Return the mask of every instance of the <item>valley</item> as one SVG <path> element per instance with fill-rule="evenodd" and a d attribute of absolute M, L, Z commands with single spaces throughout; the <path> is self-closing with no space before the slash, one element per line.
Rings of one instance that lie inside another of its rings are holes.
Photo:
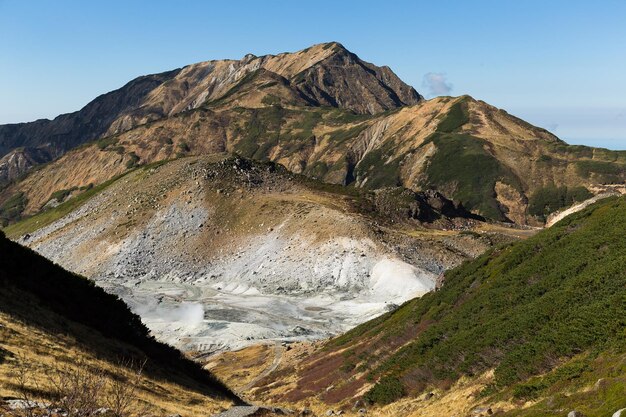
<path fill-rule="evenodd" d="M 114 91 L 98 96 L 78 111 L 32 122 L 0 125 L 0 383 L 0 415 L 20 394 L 58 402 L 69 396 L 51 386 L 50 373 L 63 362 L 65 374 L 95 375 L 103 390 L 118 386 L 115 381 L 134 381 L 134 412 L 90 411 L 74 416 L 72 407 L 61 408 L 67 417 L 204 416 L 316 415 L 431 416 L 563 416 L 576 407 L 584 416 L 601 417 L 626 407 L 625 295 L 626 151 L 569 145 L 553 134 L 470 95 L 425 98 L 388 68 L 366 62 L 337 42 L 327 42 L 293 52 L 200 62 L 157 74 L 141 76 Z M 31 380 L 19 386 L 14 369 L 35 364 Z M 36 408 L 47 416 L 51 405 L 32 407 L 23 399 L 20 417 Z M 146 374 L 134 375 L 127 358 L 147 364 Z"/>
<path fill-rule="evenodd" d="M 274 164 L 259 164 L 243 159 L 218 156 L 184 158 L 152 167 L 140 168 L 118 179 L 70 213 L 34 231 L 25 232 L 18 241 L 68 269 L 89 277 L 109 292 L 119 295 L 160 339 L 198 356 L 225 349 L 239 348 L 262 341 L 294 341 L 326 338 L 344 331 L 435 288 L 437 277 L 445 270 L 479 254 L 496 242 L 512 239 L 500 233 L 473 234 L 463 233 L 482 223 L 473 219 L 440 217 L 431 224 L 419 222 L 402 213 L 398 224 L 386 222 L 384 208 L 369 208 L 368 193 L 344 193 L 340 187 L 330 187 L 290 173 Z M 29 224 L 17 224 L 5 230 L 13 236 Z M 39 215 L 26 221 L 36 225 Z M 454 230 L 439 234 L 443 226 Z"/>

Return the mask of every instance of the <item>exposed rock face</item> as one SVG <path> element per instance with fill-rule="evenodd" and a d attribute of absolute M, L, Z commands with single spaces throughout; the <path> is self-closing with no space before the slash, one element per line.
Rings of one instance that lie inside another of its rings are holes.
<path fill-rule="evenodd" d="M 259 57 L 250 54 L 239 60 L 223 60 L 202 62 L 171 71 L 137 78 L 119 89 L 98 97 L 79 111 L 59 116 L 53 120 L 39 120 L 34 122 L 4 125 L 0 126 L 0 158 L 18 147 L 26 147 L 23 152 L 26 159 L 37 162 L 42 153 L 36 149 L 45 144 L 50 150 L 47 161 L 80 144 L 105 136 L 127 131 L 139 125 L 190 110 L 232 94 L 260 70 L 292 90 L 292 102 L 298 99 L 301 104 L 338 107 L 365 114 L 371 114 L 419 102 L 422 98 L 413 88 L 405 84 L 387 67 L 381 68 L 363 61 L 336 42 L 317 45 L 299 52 Z M 5 170 L 7 179 L 12 179 L 29 169 L 24 165 Z"/>
<path fill-rule="evenodd" d="M 295 76 L 294 81 L 298 88 L 320 105 L 345 108 L 364 114 L 372 114 L 406 105 L 414 104 L 420 101 L 421 97 L 413 88 L 405 84 L 393 73 L 389 67 L 378 67 L 360 60 L 356 55 L 348 51 L 341 45 L 337 43 L 328 44 L 333 53 L 316 65 L 308 68 Z"/>
<path fill-rule="evenodd" d="M 54 149 L 44 145 L 44 146 L 33 148 L 16 148 L 0 159 L 0 184 L 19 177 L 35 166 L 47 162 L 54 158 L 57 154 Z"/>
<path fill-rule="evenodd" d="M 325 190 L 326 186 L 292 174 L 276 164 L 261 164 L 238 158 L 221 159 L 216 157 L 182 158 L 155 168 L 145 168 L 128 174 L 63 218 L 24 237 L 20 241 L 67 268 L 92 278 L 107 290 L 121 296 L 161 339 L 191 351 L 209 351 L 243 346 L 262 339 L 285 340 L 315 339 L 337 333 L 388 310 L 390 306 L 432 290 L 440 272 L 480 253 L 490 245 L 490 240 L 458 233 L 429 237 L 409 236 L 400 231 L 401 226 L 425 228 L 417 219 L 422 215 L 437 218 L 427 227 L 463 228 L 467 219 L 448 218 L 441 213 L 454 206 L 442 196 L 389 191 L 385 197 L 364 193 L 357 199 L 338 186 L 335 192 Z M 428 206 L 427 199 L 439 203 L 440 209 Z M 401 208 L 416 209 L 415 218 Z M 395 200 L 408 204 L 381 204 Z"/>
<path fill-rule="evenodd" d="M 115 120 L 130 112 L 138 111 L 144 115 L 146 110 L 140 109 L 150 92 L 160 85 L 174 77 L 180 70 L 176 70 L 158 74 L 139 77 L 119 89 L 100 96 L 88 104 L 84 108 L 77 112 L 61 115 L 52 120 L 38 120 L 34 122 L 0 125 L 0 155 L 4 156 L 15 148 L 26 147 L 25 152 L 32 155 L 37 152 L 32 150 L 47 145 L 51 150 L 51 156 L 83 143 L 99 137 L 104 134 Z"/>

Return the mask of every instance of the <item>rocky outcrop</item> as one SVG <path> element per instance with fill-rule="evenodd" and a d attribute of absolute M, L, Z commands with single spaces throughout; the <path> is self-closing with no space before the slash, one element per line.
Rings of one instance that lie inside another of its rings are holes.
<path fill-rule="evenodd" d="M 13 150 L 0 159 L 0 184 L 7 182 L 14 179 L 18 178 L 27 172 L 33 167 L 51 160 L 58 154 L 49 146 L 33 147 L 19 148 Z"/>
<path fill-rule="evenodd" d="M 163 73 L 139 77 L 119 89 L 98 97 L 77 112 L 61 115 L 54 119 L 0 126 L 0 158 L 20 147 L 33 149 L 45 146 L 50 150 L 41 161 L 31 155 L 29 164 L 4 170 L 4 181 L 14 179 L 32 165 L 47 161 L 80 144 L 109 135 L 119 134 L 140 125 L 202 106 L 233 95 L 253 79 L 259 70 L 263 70 L 271 80 L 267 84 L 283 83 L 291 92 L 288 102 L 292 104 L 336 107 L 350 110 L 357 113 L 371 114 L 419 102 L 422 98 L 413 88 L 405 84 L 387 67 L 378 67 L 362 60 L 339 44 L 334 42 L 314 46 L 298 52 L 258 57 L 249 54 L 240 60 L 206 61 Z"/>
<path fill-rule="evenodd" d="M 294 78 L 295 85 L 309 97 L 313 99 L 320 105 L 344 108 L 363 114 L 373 114 L 383 111 L 419 102 L 422 98 L 414 89 L 403 82 L 393 73 L 389 67 L 379 67 L 361 60 L 338 43 L 332 43 L 327 45 L 332 50 L 332 54 L 317 64 L 297 74 Z"/>
<path fill-rule="evenodd" d="M 147 114 L 146 110 L 142 109 L 142 105 L 150 93 L 156 88 L 174 77 L 181 70 L 175 70 L 163 73 L 139 77 L 119 89 L 98 97 L 77 112 L 61 115 L 52 120 L 39 120 L 29 123 L 24 123 L 0 125 L 0 155 L 3 156 L 18 147 L 38 148 L 46 144 L 51 150 L 51 156 L 64 151 L 85 142 L 95 139 L 106 133 L 113 122 L 124 115 L 133 112 Z"/>
<path fill-rule="evenodd" d="M 260 340 L 294 340 L 322 338 L 341 331 L 433 288 L 438 273 L 482 252 L 491 242 L 476 236 L 454 233 L 439 240 L 405 235 L 395 229 L 422 227 L 407 211 L 393 212 L 393 204 L 376 206 L 374 194 L 364 190 L 356 195 L 339 186 L 333 187 L 293 174 L 273 162 L 261 163 L 238 157 L 214 157 L 180 158 L 154 168 L 141 168 L 119 179 L 72 212 L 47 226 L 34 217 L 32 221 L 40 227 L 19 240 L 68 269 L 88 276 L 108 290 L 121 296 L 162 340 L 188 350 L 205 352 L 248 345 Z M 406 195 L 393 190 L 385 200 L 407 201 L 406 207 L 418 218 L 428 213 L 438 213 L 435 222 L 424 227 L 453 229 L 458 221 L 441 215 L 456 206 L 434 192 L 430 200 L 441 202 L 439 209 L 427 209 L 427 197 L 408 191 Z"/>

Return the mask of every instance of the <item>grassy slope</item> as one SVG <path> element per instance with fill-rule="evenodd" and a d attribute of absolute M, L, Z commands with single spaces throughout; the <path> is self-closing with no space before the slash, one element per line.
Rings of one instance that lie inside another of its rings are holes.
<path fill-rule="evenodd" d="M 331 342 L 331 348 L 344 349 L 343 358 L 361 358 L 358 369 L 370 369 L 369 377 L 379 382 L 367 395 L 373 401 L 385 403 L 433 386 L 445 387 L 462 375 L 473 376 L 495 367 L 495 384 L 484 394 L 507 393 L 521 400 L 540 396 L 573 374 L 577 377 L 607 355 L 619 357 L 625 352 L 626 308 L 626 197 L 597 204 L 565 219 L 553 227 L 527 240 L 491 252 L 448 273 L 444 287 L 439 291 L 409 302 L 396 311 L 359 327 Z M 576 365 L 538 384 L 534 376 L 546 373 L 574 356 L 583 357 L 586 365 L 577 371 Z M 393 353 L 381 352 L 380 347 L 393 345 L 397 339 L 409 342 Z M 624 395 L 623 382 L 615 389 Z"/>
<path fill-rule="evenodd" d="M 121 357 L 148 358 L 146 375 L 151 378 L 175 384 L 185 389 L 223 402 L 236 399 L 229 389 L 193 362 L 185 358 L 176 349 L 158 342 L 150 336 L 148 330 L 120 299 L 107 293 L 87 279 L 68 272 L 32 251 L 9 240 L 0 231 L 0 312 L 3 316 L 44 333 L 52 339 L 61 336 L 73 340 L 73 347 L 114 365 Z M 4 347 L 9 358 L 13 352 L 10 347 Z M 51 352 L 62 350 L 63 346 L 56 346 Z M 7 342 L 2 336 L 3 345 Z"/>
<path fill-rule="evenodd" d="M 25 234 L 33 232 L 48 225 L 72 212 L 80 207 L 91 198 L 97 195 L 111 185 L 137 169 L 147 170 L 168 162 L 166 160 L 133 168 L 120 175 L 114 177 L 94 187 L 90 188 L 71 198 L 56 207 L 44 210 L 31 217 L 27 217 L 15 223 L 11 224 L 3 229 L 4 233 L 11 238 L 17 238 Z"/>

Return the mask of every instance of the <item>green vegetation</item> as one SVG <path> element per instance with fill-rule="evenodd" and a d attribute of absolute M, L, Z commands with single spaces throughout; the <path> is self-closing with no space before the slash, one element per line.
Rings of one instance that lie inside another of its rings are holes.
<path fill-rule="evenodd" d="M 307 175 L 311 176 L 313 179 L 317 179 L 322 178 L 326 175 L 328 171 L 328 167 L 326 163 L 321 161 L 317 161 L 317 162 L 307 169 Z"/>
<path fill-rule="evenodd" d="M 96 140 L 95 142 L 97 146 L 100 150 L 105 150 L 110 146 L 117 144 L 119 139 L 118 136 L 111 136 Z"/>
<path fill-rule="evenodd" d="M 434 133 L 426 143 L 432 142 L 437 146 L 437 151 L 430 160 L 426 173 L 428 183 L 424 186 L 446 191 L 444 193 L 456 200 L 462 201 L 463 206 L 471 210 L 479 210 L 482 215 L 498 220 L 505 220 L 499 208 L 494 189 L 496 181 L 501 181 L 519 189 L 519 181 L 516 176 L 493 156 L 485 150 L 486 143 L 481 139 L 468 135 Z"/>
<path fill-rule="evenodd" d="M 341 128 L 333 131 L 329 133 L 329 141 L 334 145 L 342 143 L 359 135 L 368 125 L 366 124 L 361 124 L 345 129 Z"/>
<path fill-rule="evenodd" d="M 365 399 L 371 402 L 383 405 L 391 403 L 403 397 L 406 393 L 404 385 L 398 378 L 390 376 L 385 376 L 379 380 L 377 384 L 365 395 Z"/>
<path fill-rule="evenodd" d="M 261 90 L 269 88 L 273 86 L 278 85 L 278 82 L 276 81 L 272 81 L 258 87 L 259 90 Z"/>
<path fill-rule="evenodd" d="M 93 196 L 97 194 L 131 171 L 127 172 L 96 186 L 87 187 L 85 191 L 59 205 L 59 206 L 41 212 L 31 217 L 22 220 L 6 227 L 3 231 L 10 237 L 15 238 L 34 231 L 40 228 L 48 225 L 66 215 L 80 206 Z"/>
<path fill-rule="evenodd" d="M 276 105 L 280 104 L 280 98 L 270 94 L 269 94 L 265 96 L 261 99 L 262 104 L 271 105 Z"/>
<path fill-rule="evenodd" d="M 626 407 L 626 355 L 608 351 L 595 355 L 588 355 L 581 359 L 575 359 L 543 377 L 533 378 L 526 384 L 521 384 L 513 389 L 514 398 L 518 398 L 522 402 L 529 398 L 538 400 L 533 406 L 508 412 L 506 416 L 545 417 L 558 417 L 563 416 L 562 410 L 577 410 L 587 417 L 599 417 L 612 416 L 615 411 Z"/>
<path fill-rule="evenodd" d="M 280 106 L 269 106 L 262 108 L 249 110 L 249 118 L 243 129 L 243 132 L 239 140 L 235 145 L 235 151 L 243 156 L 260 160 L 267 160 L 266 151 L 277 144 L 280 135 L 280 131 L 285 115 L 286 110 Z"/>
<path fill-rule="evenodd" d="M 571 383 L 584 375 L 590 360 L 599 355 L 626 355 L 626 206 L 626 197 L 603 200 L 524 241 L 498 248 L 447 273 L 444 286 L 438 291 L 408 302 L 395 311 L 364 324 L 330 342 L 327 349 L 340 349 L 367 358 L 360 366 L 367 365 L 372 379 L 379 381 L 366 397 L 382 403 L 398 397 L 397 380 L 401 382 L 406 394 L 416 394 L 432 386 L 446 387 L 461 376 L 475 376 L 495 367 L 495 382 L 490 392 L 508 392 L 515 398 L 535 398 L 554 385 Z M 583 355 L 579 362 L 568 360 Z"/>
<path fill-rule="evenodd" d="M 543 376 L 534 377 L 525 382 L 513 386 L 512 395 L 514 399 L 529 400 L 535 400 L 548 388 L 559 382 L 570 381 L 581 377 L 585 371 L 589 369 L 589 359 L 585 360 L 574 360 L 566 364 Z"/>
<path fill-rule="evenodd" d="M 400 165 L 401 157 L 389 161 L 388 152 L 394 152 L 388 147 L 373 150 L 366 154 L 359 163 L 356 169 L 356 179 L 360 181 L 367 178 L 365 185 L 368 189 L 373 189 L 385 187 L 393 187 L 401 185 L 400 175 Z"/>
<path fill-rule="evenodd" d="M 563 186 L 559 187 L 552 185 L 537 190 L 529 199 L 529 213 L 534 216 L 541 218 L 544 222 L 548 215 L 562 208 L 567 207 L 576 202 L 581 202 L 593 196 L 584 186 L 574 187 Z"/>
<path fill-rule="evenodd" d="M 337 108 L 329 108 L 329 112 L 327 116 L 328 122 L 334 125 L 342 125 L 361 122 L 372 118 L 372 115 L 366 114 L 359 114 L 345 109 Z"/>
<path fill-rule="evenodd" d="M 129 169 L 133 168 L 133 167 L 137 166 L 138 163 L 140 159 L 138 155 L 135 154 L 135 152 L 132 152 L 128 154 L 129 159 L 128 160 L 126 163 L 126 168 Z"/>
<path fill-rule="evenodd" d="M 23 192 L 18 192 L 5 201 L 0 207 L 0 225 L 3 227 L 7 226 L 9 223 L 14 222 L 20 219 L 23 212 L 26 206 L 27 202 L 27 198 Z"/>
<path fill-rule="evenodd" d="M 611 162 L 590 160 L 576 161 L 577 172 L 582 176 L 587 178 L 594 174 L 598 176 L 601 181 L 608 183 L 613 183 L 622 181 L 626 172 L 626 166 L 621 165 L 617 165 Z"/>
<path fill-rule="evenodd" d="M 55 192 L 51 194 L 50 200 L 54 199 L 58 201 L 59 202 L 63 202 L 66 198 L 68 196 L 74 191 L 78 189 L 78 187 L 71 187 L 73 188 L 60 190 Z"/>
<path fill-rule="evenodd" d="M 465 124 L 469 122 L 469 112 L 467 107 L 467 103 L 463 101 L 459 101 L 451 106 L 447 114 L 445 114 L 440 122 L 437 127 L 437 132 L 448 133 L 452 133 L 456 131 Z"/>

